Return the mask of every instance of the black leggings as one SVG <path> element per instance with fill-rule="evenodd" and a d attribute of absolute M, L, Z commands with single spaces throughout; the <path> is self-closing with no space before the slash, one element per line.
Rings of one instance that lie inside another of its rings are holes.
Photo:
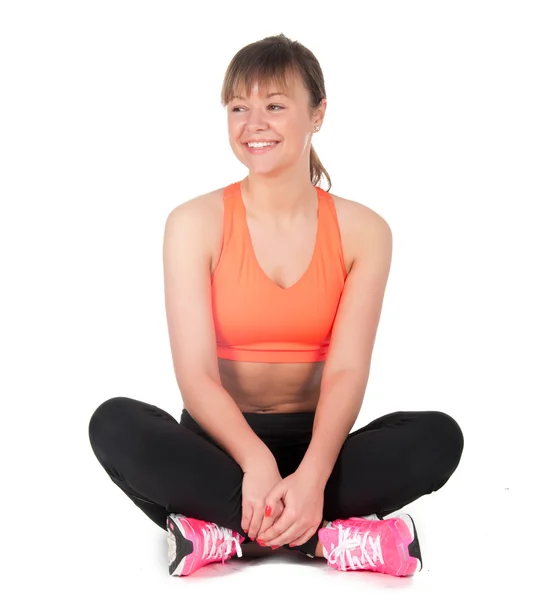
<path fill-rule="evenodd" d="M 89 439 L 95 455 L 114 483 L 155 523 L 165 530 L 167 516 L 171 511 L 211 522 L 238 532 L 250 541 L 242 526 L 241 488 L 243 472 L 237 462 L 216 443 L 184 409 L 179 424 L 173 416 L 156 406 L 126 397 L 115 397 L 105 401 L 94 411 L 89 424 Z M 384 516 L 443 486 L 455 470 L 460 460 L 464 444 L 463 433 L 454 418 L 440 411 L 401 411 L 386 415 L 349 434 L 343 445 L 324 491 L 324 519 L 329 520 L 374 514 Z M 283 479 L 297 469 L 311 439 L 314 416 L 312 412 L 293 413 L 244 413 L 245 419 L 274 455 Z M 309 541 L 293 548 L 313 557 L 318 540 L 317 530 Z"/>

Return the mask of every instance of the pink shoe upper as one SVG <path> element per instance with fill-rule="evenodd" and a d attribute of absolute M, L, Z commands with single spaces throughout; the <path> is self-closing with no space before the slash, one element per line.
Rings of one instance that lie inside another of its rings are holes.
<path fill-rule="evenodd" d="M 208 563 L 219 561 L 223 563 L 237 553 L 240 558 L 242 555 L 241 543 L 246 539 L 238 533 L 213 523 L 188 517 L 181 517 L 180 521 L 184 529 L 186 537 L 193 542 L 194 551 L 186 557 L 182 575 L 190 574 Z"/>
<path fill-rule="evenodd" d="M 418 566 L 418 560 L 408 554 L 408 546 L 413 540 L 413 536 L 406 522 L 400 518 L 393 518 L 382 520 L 372 520 L 355 517 L 344 520 L 335 520 L 330 527 L 322 528 L 318 531 L 318 537 L 325 550 L 329 566 L 341 570 L 369 570 L 399 576 L 413 575 Z"/>

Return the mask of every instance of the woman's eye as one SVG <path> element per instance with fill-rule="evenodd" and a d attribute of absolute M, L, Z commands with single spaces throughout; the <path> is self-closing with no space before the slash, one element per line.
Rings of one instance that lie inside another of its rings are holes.
<path fill-rule="evenodd" d="M 242 107 L 234 107 L 232 110 L 232 112 L 239 112 Z M 285 108 L 279 105 L 274 105 L 272 104 L 268 106 L 271 107 L 276 107 L 280 109 L 281 109 Z M 277 112 L 279 111 L 274 111 Z"/>

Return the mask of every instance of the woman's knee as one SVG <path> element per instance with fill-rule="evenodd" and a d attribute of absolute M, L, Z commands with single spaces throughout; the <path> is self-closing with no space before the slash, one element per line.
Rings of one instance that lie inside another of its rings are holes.
<path fill-rule="evenodd" d="M 115 438 L 116 428 L 125 422 L 125 415 L 135 401 L 126 397 L 113 397 L 100 404 L 93 413 L 89 421 L 88 431 L 91 444 L 94 450 L 106 443 L 106 440 Z"/>
<path fill-rule="evenodd" d="M 431 435 L 440 455 L 441 463 L 446 463 L 447 468 L 453 472 L 456 468 L 460 461 L 464 447 L 464 436 L 460 426 L 456 420 L 450 415 L 441 411 L 427 411 L 425 419 L 425 426 L 427 430 Z"/>

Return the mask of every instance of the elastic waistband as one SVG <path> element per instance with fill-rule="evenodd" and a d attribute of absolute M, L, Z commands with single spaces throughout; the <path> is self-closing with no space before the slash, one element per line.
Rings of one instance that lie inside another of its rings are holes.
<path fill-rule="evenodd" d="M 250 362 L 259 362 L 282 363 L 295 362 L 320 362 L 326 359 L 329 344 L 323 345 L 320 344 L 318 348 L 310 349 L 282 349 L 239 348 L 230 346 L 217 345 L 217 357 L 232 360 Z M 308 414 L 306 413 L 287 413 L 290 414 Z M 249 414 L 258 414 L 256 413 L 246 413 Z"/>
<path fill-rule="evenodd" d="M 253 431 L 259 435 L 262 439 L 267 438 L 272 438 L 282 440 L 286 440 L 291 439 L 297 441 L 310 438 L 312 432 L 315 412 L 269 413 L 262 413 L 242 412 L 243 416 Z M 191 430 L 208 435 L 202 428 L 193 418 L 185 408 L 182 410 L 180 423 Z"/>

